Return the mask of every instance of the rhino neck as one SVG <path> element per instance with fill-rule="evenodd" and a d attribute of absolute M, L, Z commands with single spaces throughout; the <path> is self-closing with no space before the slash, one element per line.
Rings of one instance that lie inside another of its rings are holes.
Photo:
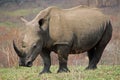
<path fill-rule="evenodd" d="M 50 48 L 54 42 L 54 41 L 50 36 L 49 32 L 49 28 L 48 27 L 47 31 L 46 31 L 42 34 L 43 38 L 43 47 L 46 48 Z"/>

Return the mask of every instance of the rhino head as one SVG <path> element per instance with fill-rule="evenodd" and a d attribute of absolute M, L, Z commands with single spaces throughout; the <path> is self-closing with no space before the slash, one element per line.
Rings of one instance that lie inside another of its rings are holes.
<path fill-rule="evenodd" d="M 21 19 L 25 24 L 25 29 L 24 27 L 25 32 L 24 37 L 22 42 L 21 40 L 22 44 L 21 47 L 22 47 L 21 49 L 19 48 L 18 47 L 15 43 L 15 41 L 13 41 L 13 47 L 15 51 L 19 58 L 19 66 L 22 66 L 31 67 L 33 62 L 41 51 L 42 51 L 43 44 L 44 42 L 43 38 L 47 36 L 45 36 L 47 30 L 48 24 L 48 20 L 49 20 L 46 16 L 45 19 L 42 15 L 42 13 L 41 13 L 37 15 L 36 18 L 29 22 L 22 17 Z M 44 13 L 45 15 L 45 12 Z"/>
<path fill-rule="evenodd" d="M 20 66 L 24 66 L 28 67 L 32 66 L 33 61 L 35 60 L 38 55 L 38 54 L 42 52 L 43 44 L 47 43 L 46 42 L 49 38 L 49 32 L 48 30 L 49 24 L 51 13 L 50 14 L 51 10 L 55 7 L 49 7 L 45 9 L 40 11 L 38 15 L 37 13 L 37 15 L 32 21 L 28 21 L 22 17 L 21 16 L 21 20 L 25 23 L 25 28 L 24 26 L 25 32 L 24 37 L 22 43 L 22 49 L 18 48 L 18 47 L 13 40 L 13 47 L 15 51 L 19 58 L 19 64 Z"/>

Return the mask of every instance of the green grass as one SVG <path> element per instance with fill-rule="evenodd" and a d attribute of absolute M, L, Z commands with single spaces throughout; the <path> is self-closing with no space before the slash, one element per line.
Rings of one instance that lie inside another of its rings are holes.
<path fill-rule="evenodd" d="M 0 68 L 0 80 L 120 80 L 120 66 L 99 66 L 98 69 L 94 70 L 85 71 L 84 68 L 85 67 L 77 66 L 69 66 L 69 69 L 72 71 L 69 73 L 60 73 L 58 74 L 56 73 L 58 68 L 57 66 L 52 66 L 51 69 L 52 73 L 50 74 L 45 74 L 38 76 L 38 74 L 40 71 L 41 69 L 42 71 L 42 66 L 38 67 L 30 67 L 32 68 L 21 67 L 5 68 Z"/>

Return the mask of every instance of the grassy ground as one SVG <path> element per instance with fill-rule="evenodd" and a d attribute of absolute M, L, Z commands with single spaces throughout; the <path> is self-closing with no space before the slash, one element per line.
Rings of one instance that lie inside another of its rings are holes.
<path fill-rule="evenodd" d="M 94 70 L 84 71 L 84 67 L 78 66 L 73 66 L 69 67 L 71 71 L 70 73 L 61 73 L 57 74 L 56 72 L 58 68 L 58 66 L 52 66 L 51 69 L 52 73 L 50 74 L 45 74 L 38 76 L 39 71 L 42 69 L 42 66 L 38 67 L 34 67 L 28 68 L 22 67 L 6 68 L 0 68 L 0 80 L 120 80 L 120 66 L 99 66 L 97 70 Z"/>

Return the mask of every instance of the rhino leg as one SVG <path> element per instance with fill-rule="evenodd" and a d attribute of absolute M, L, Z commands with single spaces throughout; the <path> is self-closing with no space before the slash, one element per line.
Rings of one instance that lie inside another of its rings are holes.
<path fill-rule="evenodd" d="M 89 52 L 88 51 L 88 56 L 90 61 L 88 67 L 85 69 L 96 69 L 97 67 L 97 65 L 99 61 L 106 46 L 110 40 L 112 36 L 112 28 L 110 22 L 107 26 L 105 31 L 102 37 L 102 38 L 93 49 Z"/>
<path fill-rule="evenodd" d="M 64 72 L 70 72 L 67 66 L 68 56 L 69 50 L 70 52 L 69 46 L 65 45 L 59 45 L 58 47 L 57 45 L 57 50 L 59 62 L 59 68 L 57 72 L 59 73 Z"/>
<path fill-rule="evenodd" d="M 100 59 L 105 48 L 105 46 L 99 45 L 97 47 L 96 45 L 96 50 L 94 51 L 92 55 L 94 56 L 91 58 L 89 58 L 89 64 L 87 68 L 85 69 L 96 69 L 97 67 L 97 65 Z M 90 53 L 88 54 L 90 55 Z M 89 56 L 89 57 L 90 57 L 91 56 Z"/>
<path fill-rule="evenodd" d="M 88 54 L 89 62 L 89 64 L 87 68 L 85 69 L 90 69 L 91 62 L 94 57 L 95 49 L 96 48 L 91 48 L 93 49 L 89 50 L 87 54 Z M 95 69 L 96 67 L 97 66 L 93 66 L 92 68 L 91 66 L 91 69 Z"/>
<path fill-rule="evenodd" d="M 44 67 L 42 71 L 41 73 L 40 71 L 40 74 L 47 73 L 51 73 L 50 68 L 51 64 L 50 51 L 46 49 L 43 49 L 42 53 L 40 53 L 40 54 L 42 58 L 44 63 Z"/>

